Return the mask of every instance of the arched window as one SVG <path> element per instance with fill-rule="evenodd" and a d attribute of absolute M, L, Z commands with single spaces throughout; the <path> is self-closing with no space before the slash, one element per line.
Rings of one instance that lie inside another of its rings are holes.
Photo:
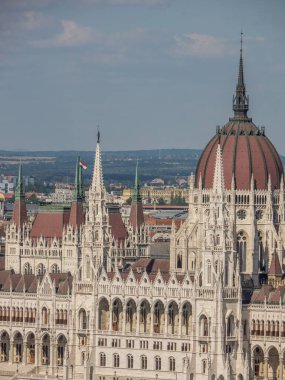
<path fill-rule="evenodd" d="M 59 268 L 57 264 L 53 264 L 51 268 L 51 273 L 59 273 L 60 272 Z"/>
<path fill-rule="evenodd" d="M 211 284 L 211 263 L 209 259 L 207 262 L 207 284 Z"/>
<path fill-rule="evenodd" d="M 46 271 L 46 270 L 45 266 L 41 263 L 37 266 L 36 274 L 37 272 L 37 275 L 44 275 Z"/>
<path fill-rule="evenodd" d="M 88 328 L 87 314 L 85 310 L 83 309 L 81 309 L 79 313 L 79 323 L 80 329 L 83 329 L 84 330 Z"/>
<path fill-rule="evenodd" d="M 101 367 L 105 367 L 106 365 L 106 354 L 104 353 L 100 353 L 100 365 Z"/>
<path fill-rule="evenodd" d="M 266 270 L 265 265 L 264 248 L 263 241 L 263 237 L 261 231 L 259 231 L 258 234 L 258 246 L 259 264 L 259 269 L 260 271 L 264 271 Z"/>
<path fill-rule="evenodd" d="M 247 268 L 246 267 L 246 262 L 247 244 L 247 239 L 246 235 L 244 231 L 240 231 L 238 234 L 237 239 L 237 251 L 239 255 L 240 265 L 240 271 L 242 272 L 246 272 Z"/>
<path fill-rule="evenodd" d="M 204 360 L 202 362 L 202 373 L 205 374 L 206 374 L 207 368 L 207 362 L 208 361 Z"/>
<path fill-rule="evenodd" d="M 147 369 L 147 357 L 144 355 L 142 355 L 141 358 L 141 369 Z"/>
<path fill-rule="evenodd" d="M 174 357 L 170 357 L 169 360 L 169 371 L 173 371 L 171 372 L 175 371 L 175 359 Z"/>
<path fill-rule="evenodd" d="M 32 274 L 32 268 L 30 264 L 29 263 L 25 263 L 24 266 L 24 274 L 27 275 Z"/>
<path fill-rule="evenodd" d="M 161 369 L 161 357 L 157 356 L 155 358 L 155 370 L 160 371 Z"/>
<path fill-rule="evenodd" d="M 86 278 L 89 279 L 90 279 L 90 258 L 88 255 L 86 258 Z"/>
<path fill-rule="evenodd" d="M 129 369 L 132 369 L 133 367 L 133 355 L 129 354 L 128 356 L 127 354 L 127 365 Z"/>
<path fill-rule="evenodd" d="M 183 255 L 179 254 L 177 256 L 177 269 L 181 269 L 182 267 L 182 256 Z"/>
<path fill-rule="evenodd" d="M 44 324 L 48 324 L 49 322 L 49 315 L 48 311 L 46 307 L 43 307 L 42 310 L 42 323 Z"/>
<path fill-rule="evenodd" d="M 206 337 L 209 335 L 209 331 L 208 320 L 206 316 L 202 316 L 200 321 L 201 327 L 201 336 Z"/>
<path fill-rule="evenodd" d="M 120 365 L 120 359 L 119 354 L 115 353 L 113 356 L 113 366 L 114 368 L 118 368 Z"/>

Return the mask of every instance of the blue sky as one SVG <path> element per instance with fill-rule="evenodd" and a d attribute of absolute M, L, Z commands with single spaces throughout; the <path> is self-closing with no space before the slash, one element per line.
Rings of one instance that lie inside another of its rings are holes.
<path fill-rule="evenodd" d="M 96 142 L 96 125 L 101 126 L 103 150 L 121 150 L 167 148 L 203 148 L 215 131 L 216 125 L 223 125 L 232 114 L 232 98 L 237 78 L 240 30 L 244 32 L 245 77 L 250 101 L 250 114 L 257 125 L 265 125 L 267 133 L 281 154 L 285 154 L 284 126 L 285 120 L 285 2 L 281 0 L 111 0 L 0 0 L 0 101 L 1 149 L 51 150 L 55 149 L 76 150 L 93 150 Z"/>

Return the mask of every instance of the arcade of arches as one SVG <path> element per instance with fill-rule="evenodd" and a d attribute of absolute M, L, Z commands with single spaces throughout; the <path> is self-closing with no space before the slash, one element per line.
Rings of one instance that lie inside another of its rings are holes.
<path fill-rule="evenodd" d="M 183 303 L 180 309 L 176 301 L 171 301 L 165 306 L 161 300 L 154 301 L 152 305 L 146 300 L 143 300 L 137 304 L 133 299 L 129 299 L 124 305 L 119 298 L 113 299 L 110 304 L 106 298 L 102 298 L 99 303 L 98 314 L 98 330 L 109 331 L 124 332 L 138 334 L 156 334 L 179 335 L 190 335 L 192 327 L 192 305 L 188 302 Z M 80 325 L 84 324 L 84 317 L 81 310 L 79 314 Z"/>
<path fill-rule="evenodd" d="M 38 357 L 37 359 L 36 340 L 34 332 L 28 332 L 25 336 L 19 332 L 15 332 L 11 337 L 8 332 L 4 330 L 1 332 L 0 339 L 0 362 L 20 363 L 27 364 L 49 365 L 51 362 L 51 346 L 52 346 L 50 337 L 47 333 L 42 336 L 39 343 Z M 67 339 L 62 333 L 56 338 L 55 345 L 56 349 L 54 353 L 55 354 L 54 361 L 55 365 L 59 366 L 63 366 L 66 352 Z"/>

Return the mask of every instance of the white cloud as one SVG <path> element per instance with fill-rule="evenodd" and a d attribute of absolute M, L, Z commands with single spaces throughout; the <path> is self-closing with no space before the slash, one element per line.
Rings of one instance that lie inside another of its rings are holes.
<path fill-rule="evenodd" d="M 49 39 L 30 41 L 31 45 L 35 47 L 45 48 L 54 47 L 75 47 L 90 44 L 105 48 L 115 48 L 115 50 L 126 48 L 128 45 L 137 43 L 145 38 L 145 31 L 139 28 L 137 29 L 125 32 L 117 32 L 107 33 L 97 29 L 87 26 L 82 26 L 71 20 L 61 20 L 62 32 Z"/>
<path fill-rule="evenodd" d="M 30 11 L 26 11 L 28 12 L 23 12 L 21 19 L 20 25 L 25 29 L 29 30 L 40 29 L 51 26 L 53 23 L 53 18 L 40 12 Z"/>
<path fill-rule="evenodd" d="M 192 33 L 187 34 L 177 35 L 174 38 L 175 45 L 174 50 L 175 55 L 182 56 L 207 57 L 219 57 L 235 53 L 235 50 L 232 49 L 225 38 L 222 38 L 204 34 Z"/>

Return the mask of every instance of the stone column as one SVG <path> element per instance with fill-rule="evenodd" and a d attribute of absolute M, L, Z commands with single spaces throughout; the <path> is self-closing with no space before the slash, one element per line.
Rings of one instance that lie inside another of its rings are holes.
<path fill-rule="evenodd" d="M 250 372 L 252 376 L 252 380 L 254 378 L 255 374 L 255 360 L 254 353 L 252 353 L 251 362 L 251 370 Z"/>
<path fill-rule="evenodd" d="M 95 323 L 96 327 L 94 328 L 96 328 L 96 332 L 98 332 L 99 328 L 99 304 L 98 307 L 96 309 L 96 325 Z"/>
<path fill-rule="evenodd" d="M 168 306 L 166 306 L 164 313 L 165 317 L 164 318 L 165 327 L 164 325 L 164 333 L 166 337 L 168 334 Z"/>
<path fill-rule="evenodd" d="M 153 324 L 154 322 L 154 316 L 153 314 L 154 308 L 152 304 L 150 307 L 151 320 L 150 323 L 150 334 L 152 337 L 154 328 Z"/>
<path fill-rule="evenodd" d="M 139 335 L 140 331 L 139 329 L 140 325 L 140 306 L 138 303 L 137 307 L 136 316 L 136 335 Z"/>
<path fill-rule="evenodd" d="M 280 368 L 280 374 L 279 378 L 282 379 L 283 379 L 283 375 L 284 369 L 283 364 L 284 366 L 282 354 L 281 352 L 280 356 L 280 360 L 279 364 Z"/>
<path fill-rule="evenodd" d="M 126 306 L 126 305 L 124 302 L 123 307 L 123 316 L 122 331 L 124 335 L 126 331 L 126 309 L 127 311 Z"/>
<path fill-rule="evenodd" d="M 268 357 L 265 357 L 264 360 L 264 364 L 265 362 L 264 367 L 264 380 L 268 380 Z"/>
<path fill-rule="evenodd" d="M 113 328 L 112 329 L 113 315 L 113 305 L 111 302 L 109 310 L 109 332 L 112 332 Z"/>
<path fill-rule="evenodd" d="M 179 310 L 179 335 L 181 338 L 182 334 L 182 310 Z"/>
<path fill-rule="evenodd" d="M 27 342 L 23 342 L 23 350 L 22 363 L 25 364 L 27 363 Z"/>
<path fill-rule="evenodd" d="M 14 349 L 14 345 L 13 341 L 10 341 L 9 350 L 9 363 L 13 364 L 11 363 L 13 363 Z"/>

